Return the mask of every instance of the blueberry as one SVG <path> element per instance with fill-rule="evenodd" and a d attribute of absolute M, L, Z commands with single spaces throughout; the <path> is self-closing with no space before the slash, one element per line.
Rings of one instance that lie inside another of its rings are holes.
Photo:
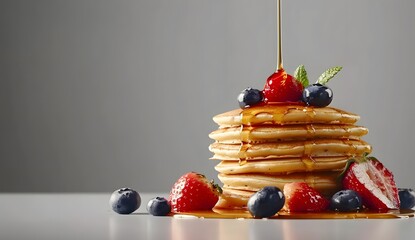
<path fill-rule="evenodd" d="M 166 199 L 162 197 L 157 197 L 150 200 L 147 205 L 147 209 L 150 214 L 154 216 L 166 216 L 169 212 L 170 214 L 171 207 Z"/>
<path fill-rule="evenodd" d="M 252 216 L 256 218 L 265 218 L 270 217 L 276 214 L 283 206 L 285 202 L 285 197 L 280 189 L 272 186 L 268 186 L 263 188 L 251 196 L 249 200 L 247 205 L 248 209 Z"/>
<path fill-rule="evenodd" d="M 263 95 L 262 91 L 256 89 L 250 88 L 245 88 L 238 96 L 238 100 L 240 108 L 244 108 L 249 107 L 263 101 Z"/>
<path fill-rule="evenodd" d="M 317 83 L 315 84 L 310 85 L 303 90 L 302 99 L 304 103 L 310 106 L 320 107 L 324 107 L 328 106 L 331 102 L 333 98 L 333 93 L 331 89 L 326 86 Z"/>
<path fill-rule="evenodd" d="M 411 209 L 415 207 L 415 192 L 411 189 L 399 188 L 398 191 L 400 203 L 400 209 Z"/>
<path fill-rule="evenodd" d="M 330 208 L 333 210 L 342 212 L 346 212 L 357 211 L 361 209 L 362 209 L 362 200 L 358 193 L 352 190 L 341 190 L 333 195 L 331 199 Z"/>
<path fill-rule="evenodd" d="M 139 208 L 141 203 L 141 199 L 139 194 L 135 190 L 128 188 L 122 188 L 113 192 L 110 198 L 110 204 L 113 210 L 118 213 L 121 214 L 129 214 L 133 212 Z"/>

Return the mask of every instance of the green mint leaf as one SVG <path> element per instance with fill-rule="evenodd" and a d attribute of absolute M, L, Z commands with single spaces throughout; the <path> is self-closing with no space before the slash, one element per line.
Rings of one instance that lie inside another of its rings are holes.
<path fill-rule="evenodd" d="M 294 73 L 294 77 L 302 84 L 304 88 L 308 86 L 309 85 L 309 81 L 307 75 L 307 73 L 305 69 L 304 65 L 299 65 L 301 66 L 298 66 Z"/>
<path fill-rule="evenodd" d="M 324 85 L 338 73 L 342 68 L 343 67 L 332 67 L 327 70 L 318 78 L 317 83 Z"/>

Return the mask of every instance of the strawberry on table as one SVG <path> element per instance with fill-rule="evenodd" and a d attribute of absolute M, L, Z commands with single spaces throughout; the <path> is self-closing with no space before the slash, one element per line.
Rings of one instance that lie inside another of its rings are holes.
<path fill-rule="evenodd" d="M 214 207 L 218 200 L 219 196 L 222 192 L 222 189 L 216 184 L 212 181 L 214 180 L 210 181 L 203 175 L 195 172 L 189 172 L 180 177 L 173 186 L 170 193 L 168 200 L 171 206 L 171 212 L 184 212 L 197 211 L 210 210 Z"/>
<path fill-rule="evenodd" d="M 363 160 L 351 163 L 345 174 L 345 175 L 342 181 L 344 189 L 350 189 L 356 191 L 362 197 L 363 203 L 368 209 L 377 210 L 399 209 L 400 204 L 399 199 L 398 190 L 396 186 L 392 172 L 385 168 L 383 164 L 374 157 L 365 157 Z"/>
<path fill-rule="evenodd" d="M 285 184 L 283 191 L 286 199 L 284 209 L 290 212 L 320 212 L 328 209 L 329 205 L 329 200 L 322 196 L 321 194 L 304 182 L 292 182 L 294 183 Z"/>

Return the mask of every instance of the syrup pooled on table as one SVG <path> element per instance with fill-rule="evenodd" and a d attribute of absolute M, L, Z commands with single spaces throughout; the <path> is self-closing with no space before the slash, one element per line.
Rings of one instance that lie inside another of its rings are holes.
<path fill-rule="evenodd" d="M 300 212 L 292 213 L 281 211 L 269 219 L 389 219 L 408 218 L 412 218 L 415 214 L 415 210 L 390 210 L 386 212 L 378 212 L 365 210 L 361 212 L 338 212 L 330 211 L 314 213 L 304 213 Z M 184 213 L 172 214 L 173 217 L 178 218 L 198 218 L 221 219 L 254 219 L 249 212 L 245 210 L 212 209 L 212 211 L 208 211 L 188 212 Z"/>

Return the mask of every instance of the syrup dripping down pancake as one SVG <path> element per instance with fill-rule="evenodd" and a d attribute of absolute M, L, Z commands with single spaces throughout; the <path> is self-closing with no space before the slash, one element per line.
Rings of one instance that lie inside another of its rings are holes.
<path fill-rule="evenodd" d="M 363 127 L 351 125 L 327 124 L 306 124 L 302 125 L 272 125 L 250 126 L 235 127 L 221 128 L 209 134 L 209 137 L 221 143 L 234 144 L 244 142 L 252 142 L 256 143 L 269 142 L 279 142 L 289 140 L 301 140 L 312 139 L 331 138 L 358 139 L 368 133 L 368 129 Z"/>
<path fill-rule="evenodd" d="M 256 191 L 243 190 L 230 188 L 226 186 L 223 187 L 223 192 L 214 208 L 215 209 L 246 209 L 247 207 L 247 203 L 249 199 Z M 317 184 L 314 188 L 328 197 L 330 196 L 337 191 L 338 191 L 338 187 L 331 188 L 325 187 L 321 188 Z"/>
<path fill-rule="evenodd" d="M 306 157 L 304 158 L 291 158 L 273 159 L 250 161 L 246 161 L 242 164 L 238 161 L 222 161 L 215 166 L 215 170 L 220 173 L 227 174 L 241 174 L 252 173 L 275 174 L 285 174 L 295 172 L 324 171 L 339 169 L 343 169 L 350 157 L 341 157 L 316 157 L 312 159 Z"/>
<path fill-rule="evenodd" d="M 274 186 L 283 189 L 285 184 L 295 182 L 305 182 L 318 191 L 323 194 L 326 194 L 334 192 L 340 188 L 340 184 L 338 180 L 338 176 L 340 175 L 341 171 L 329 171 L 325 172 L 297 173 L 278 175 L 252 174 L 238 174 L 234 175 L 220 174 L 218 176 L 219 180 L 223 183 L 225 188 L 240 190 L 251 191 L 257 191 L 266 186 Z"/>
<path fill-rule="evenodd" d="M 317 139 L 310 141 L 295 141 L 276 143 L 244 144 L 222 144 L 217 142 L 210 145 L 209 150 L 214 153 L 213 159 L 239 160 L 244 159 L 251 160 L 269 158 L 300 157 L 307 156 L 313 157 L 336 156 L 347 156 L 351 157 L 371 152 L 371 146 L 362 140 L 349 140 L 327 139 Z"/>
<path fill-rule="evenodd" d="M 209 146 L 210 151 L 214 154 L 213 158 L 222 161 L 214 167 L 219 173 L 218 177 L 223 184 L 223 192 L 215 208 L 220 209 L 244 209 L 250 196 L 260 189 L 266 186 L 275 186 L 283 189 L 285 184 L 293 182 L 306 182 L 322 194 L 329 196 L 341 189 L 338 177 L 349 159 L 360 157 L 372 151 L 371 146 L 360 138 L 368 133 L 368 128 L 353 125 L 360 119 L 358 115 L 329 107 L 317 108 L 296 104 L 285 103 L 261 105 L 249 108 L 238 109 L 217 115 L 213 119 L 220 127 L 208 136 L 216 141 Z"/>
<path fill-rule="evenodd" d="M 251 191 L 245 191 L 232 189 L 222 188 L 223 192 L 219 198 L 219 199 L 214 208 L 215 209 L 246 209 L 248 200 L 255 192 Z"/>
<path fill-rule="evenodd" d="M 246 125 L 274 124 L 278 124 L 282 125 L 287 124 L 327 123 L 332 124 L 353 124 L 361 118 L 355 114 L 343 111 L 339 109 L 328 107 L 320 108 L 316 108 L 299 105 L 265 105 L 242 109 L 237 109 L 217 115 L 212 120 L 222 127 Z"/>

